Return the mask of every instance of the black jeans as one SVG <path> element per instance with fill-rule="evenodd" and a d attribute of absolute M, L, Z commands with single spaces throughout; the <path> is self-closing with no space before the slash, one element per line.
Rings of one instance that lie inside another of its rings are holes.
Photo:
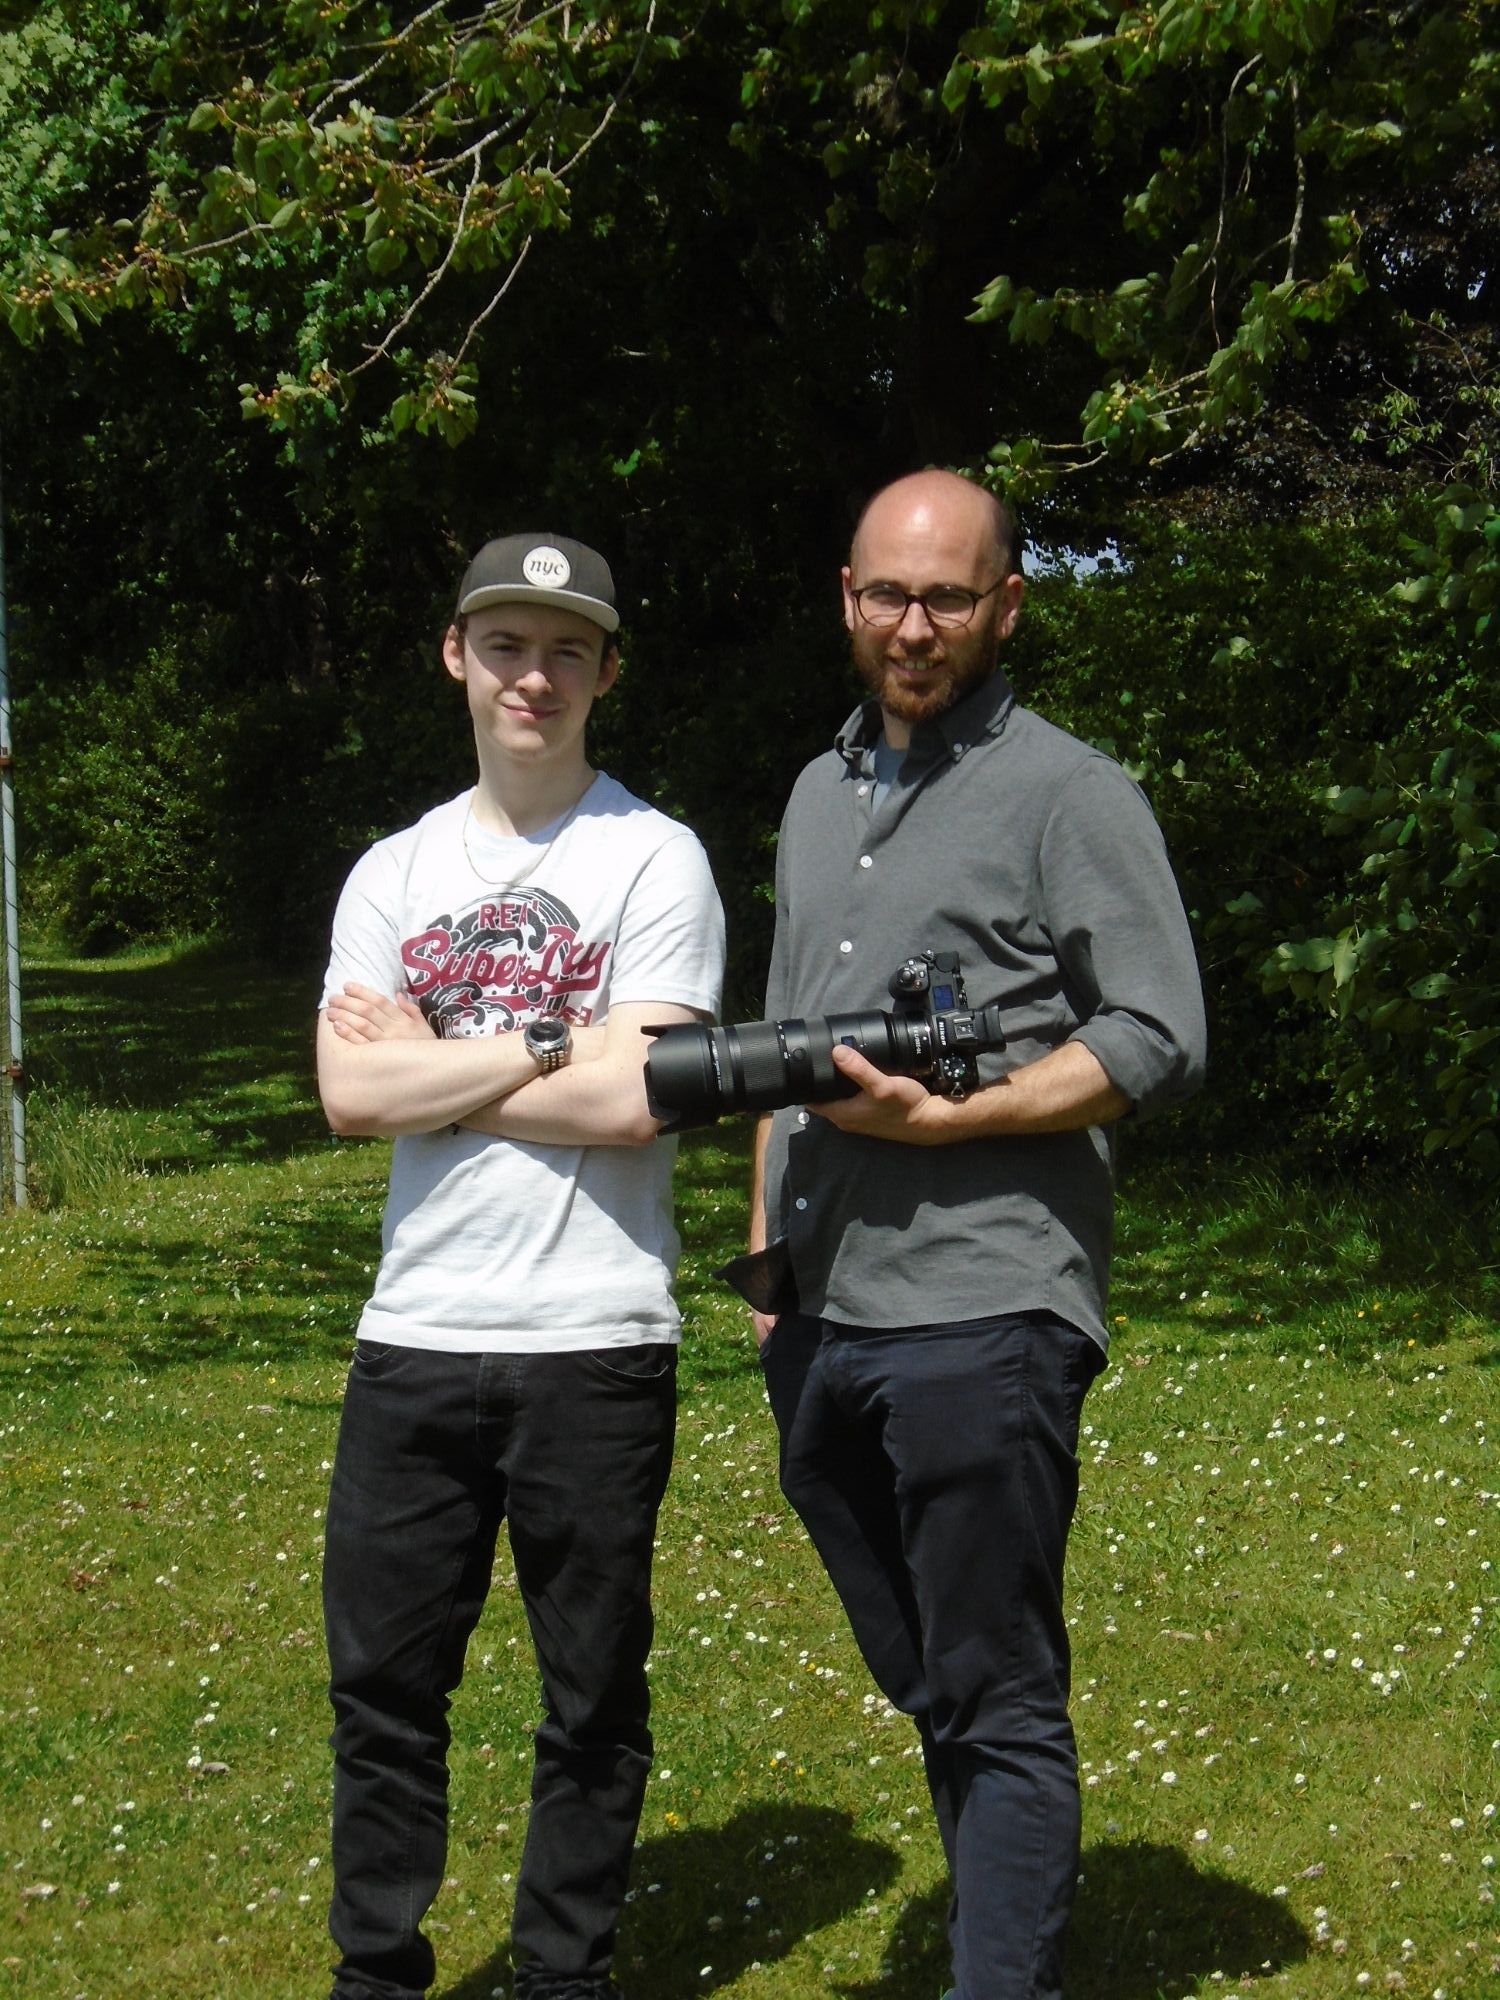
<path fill-rule="evenodd" d="M 1076 1885 L 1080 1832 L 1076 1748 L 1068 1713 L 1070 1655 L 1063 1606 L 1064 1557 L 1077 1496 L 1077 1434 L 1084 1396 L 1103 1359 L 1085 1335 L 1047 1314 L 1023 1314 L 946 1326 L 872 1331 L 785 1315 L 763 1351 L 768 1392 L 781 1437 L 781 1482 L 826 1565 L 871 1672 L 889 1700 L 917 1720 L 935 1812 L 955 1888 L 949 1923 L 958 2000 L 1060 2000 L 1064 1938 Z"/>
<path fill-rule="evenodd" d="M 504 1518 L 541 1675 L 544 1716 L 536 1735 L 532 1804 L 512 1912 L 519 1985 L 540 1995 L 549 1985 L 606 1978 L 652 1754 L 645 1662 L 654 1629 L 649 1594 L 654 1527 L 672 1459 L 676 1348 L 661 1344 L 541 1354 L 448 1354 L 360 1341 L 349 1375 L 328 1509 L 323 1599 L 334 1711 L 333 1898 L 329 1926 L 340 1951 L 335 2000 L 417 2000 L 434 1978 L 434 1953 L 419 1927 L 443 1879 L 446 1849 L 448 1706 L 488 1589 L 499 1525 Z"/>

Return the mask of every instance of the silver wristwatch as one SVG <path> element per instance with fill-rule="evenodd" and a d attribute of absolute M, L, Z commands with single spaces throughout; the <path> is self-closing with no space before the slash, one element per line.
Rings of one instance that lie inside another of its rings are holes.
<path fill-rule="evenodd" d="M 536 1063 L 540 1074 L 549 1074 L 565 1066 L 571 1058 L 572 1042 L 571 1030 L 567 1022 L 555 1015 L 536 1018 L 524 1030 L 523 1041 L 526 1049 Z"/>

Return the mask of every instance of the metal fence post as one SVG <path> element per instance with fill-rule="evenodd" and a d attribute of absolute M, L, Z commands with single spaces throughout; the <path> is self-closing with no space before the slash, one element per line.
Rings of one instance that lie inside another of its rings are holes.
<path fill-rule="evenodd" d="M 3 497 L 0 493 L 0 849 L 3 853 L 3 931 L 5 954 L 6 1025 L 4 1059 L 0 1069 L 9 1103 L 11 1194 L 17 1209 L 28 1205 L 26 1149 L 25 1091 L 21 1018 L 20 952 L 18 928 L 18 890 L 11 720 L 8 668 L 8 624 L 5 580 Z"/>

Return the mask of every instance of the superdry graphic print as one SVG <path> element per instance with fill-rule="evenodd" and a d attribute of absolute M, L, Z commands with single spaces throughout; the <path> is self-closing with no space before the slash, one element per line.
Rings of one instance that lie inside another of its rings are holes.
<path fill-rule="evenodd" d="M 516 1029 L 542 1014 L 556 1015 L 579 1027 L 594 1020 L 612 943 L 607 939 L 580 940 L 578 918 L 562 900 L 538 890 L 528 891 L 484 898 L 460 914 L 440 916 L 401 944 L 401 959 L 408 989 L 436 1034 L 445 1037 L 477 1037 Z"/>

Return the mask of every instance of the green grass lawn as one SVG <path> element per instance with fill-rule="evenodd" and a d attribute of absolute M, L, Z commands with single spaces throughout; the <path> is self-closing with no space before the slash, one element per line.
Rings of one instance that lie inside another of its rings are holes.
<path fill-rule="evenodd" d="M 327 1992 L 328 1766 L 318 1592 L 322 1508 L 352 1327 L 377 1251 L 385 1149 L 329 1143 L 310 1093 L 310 989 L 202 952 L 27 972 L 37 1185 L 53 1205 L 0 1219 L 0 1439 L 6 1615 L 0 1629 L 0 1990 L 61 2000 L 284 2000 Z M 1213 1166 L 1176 1181 L 1159 1167 L 1131 1189 L 1127 1162 L 1111 1364 L 1090 1396 L 1070 1579 L 1086 1831 L 1069 2000 L 1268 1994 L 1314 2000 L 1373 1991 L 1472 2000 L 1500 1993 L 1497 1638 L 1496 1301 L 1482 1218 L 1453 1218 L 1428 1191 L 1325 1191 Z M 909 1725 L 873 1691 L 814 1556 L 777 1490 L 773 1434 L 741 1316 L 709 1274 L 743 1230 L 744 1132 L 731 1126 L 685 1144 L 680 1177 L 687 1326 L 677 1464 L 659 1532 L 655 1665 L 658 1747 L 618 1970 L 631 2000 L 833 1994 L 935 2000 L 944 1980 L 942 1867 Z M 524 1832 L 536 1683 L 505 1548 L 456 1707 L 451 1868 L 433 1923 L 445 2000 L 483 2000 L 504 1983 L 508 1892 Z"/>

